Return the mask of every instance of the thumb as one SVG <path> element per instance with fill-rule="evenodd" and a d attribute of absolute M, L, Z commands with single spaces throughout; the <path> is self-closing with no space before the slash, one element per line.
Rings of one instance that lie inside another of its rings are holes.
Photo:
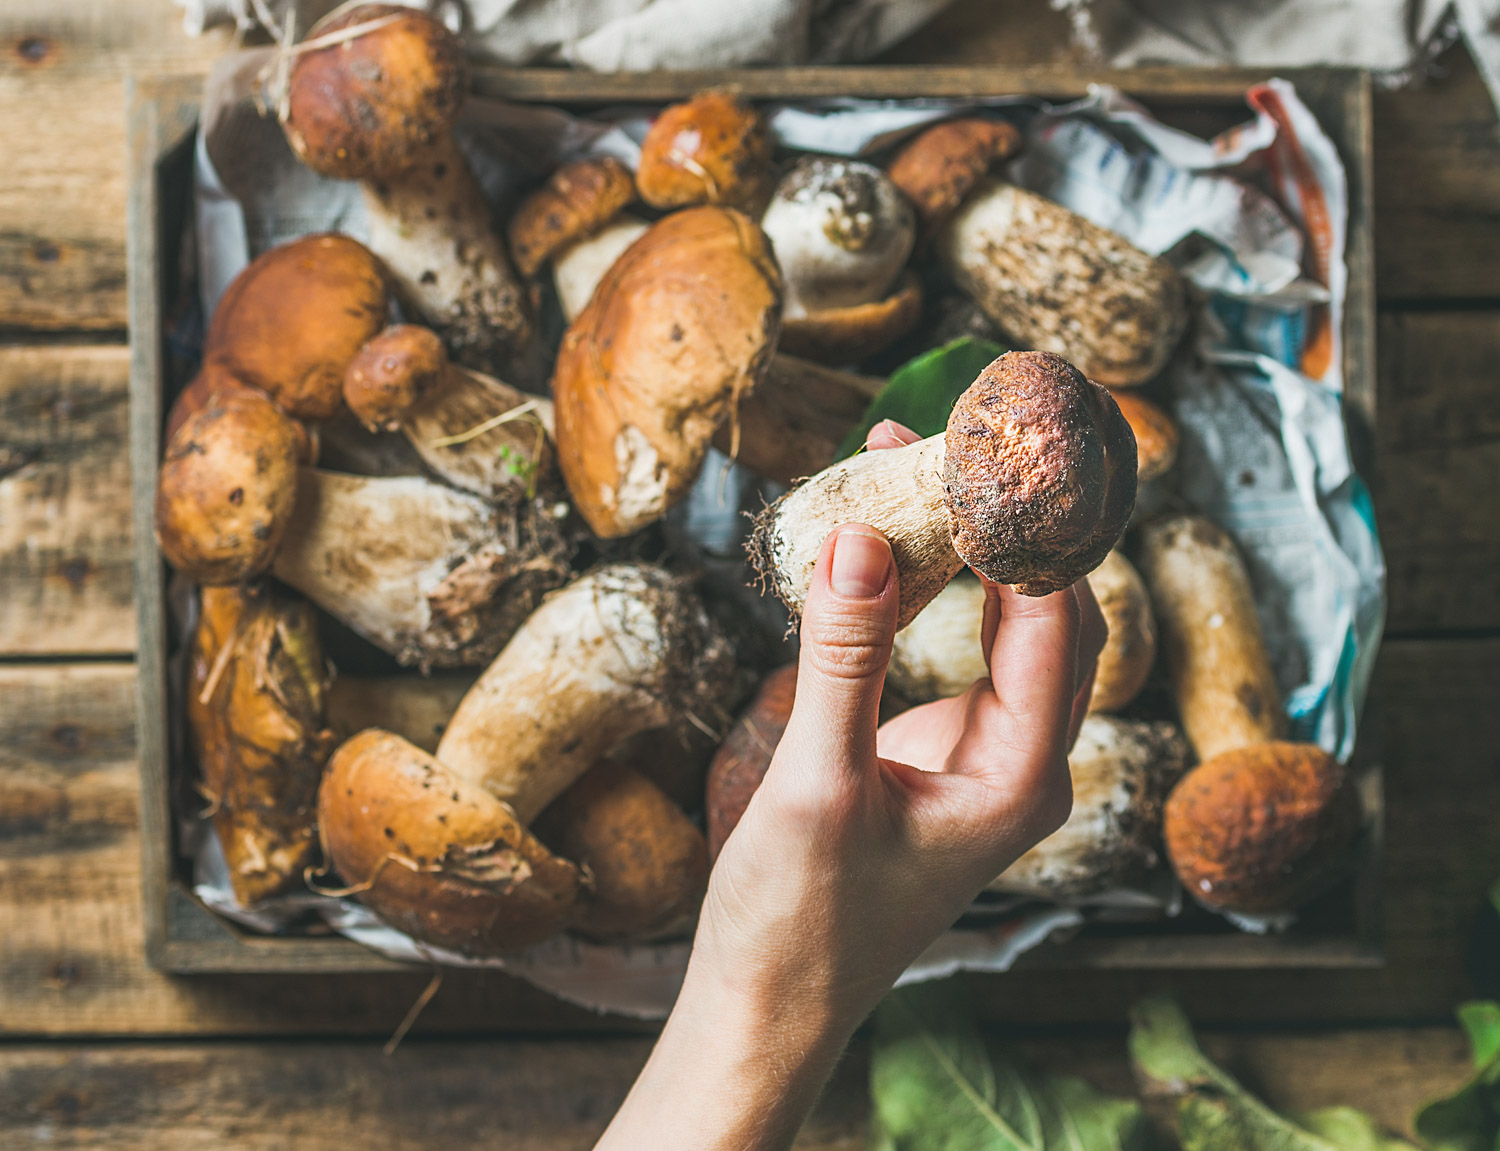
<path fill-rule="evenodd" d="M 821 549 L 805 604 L 800 631 L 800 657 L 795 701 L 784 740 L 831 769 L 862 770 L 875 761 L 879 706 L 894 634 L 898 605 L 897 577 L 889 543 L 877 530 L 862 524 L 845 524 L 829 534 Z"/>

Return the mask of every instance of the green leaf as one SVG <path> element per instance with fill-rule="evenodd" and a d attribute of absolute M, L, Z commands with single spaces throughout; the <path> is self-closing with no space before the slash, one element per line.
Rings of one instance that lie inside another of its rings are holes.
<path fill-rule="evenodd" d="M 1418 1111 L 1414 1124 L 1417 1134 L 1435 1151 L 1488 1151 L 1500 1145 L 1500 1004 L 1482 1001 L 1463 1004 L 1458 1010 L 1458 1018 L 1469 1040 L 1475 1070 L 1468 1079 L 1450 1095 L 1428 1103 Z"/>
<path fill-rule="evenodd" d="M 859 452 L 872 428 L 882 420 L 891 419 L 908 427 L 925 437 L 944 431 L 953 404 L 986 366 L 1006 350 L 989 341 L 965 337 L 922 354 L 898 368 L 871 402 L 861 423 L 849 433 L 840 448 L 838 458 L 845 458 Z"/>
<path fill-rule="evenodd" d="M 1412 1145 L 1382 1134 L 1371 1119 L 1349 1108 L 1332 1108 L 1304 1117 L 1300 1123 L 1273 1111 L 1209 1059 L 1199 1047 L 1186 1017 L 1176 1002 L 1167 997 L 1156 997 L 1139 1003 L 1132 1011 L 1132 1028 L 1129 1040 L 1130 1053 L 1139 1072 L 1179 1098 L 1179 1138 L 1183 1151 L 1415 1151 Z"/>
<path fill-rule="evenodd" d="M 1138 1103 L 1101 1095 L 1081 1079 L 1038 1077 L 1014 1056 L 992 1057 L 957 993 L 954 980 L 893 991 L 876 1012 L 870 1083 L 873 1106 L 869 1151 L 1131 1151 L 1142 1146 L 1146 1131 Z"/>

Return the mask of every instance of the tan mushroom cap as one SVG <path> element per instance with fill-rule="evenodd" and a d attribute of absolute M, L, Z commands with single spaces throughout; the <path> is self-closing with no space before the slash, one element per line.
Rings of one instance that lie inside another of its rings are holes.
<path fill-rule="evenodd" d="M 664 109 L 654 120 L 644 140 L 636 184 L 642 199 L 655 208 L 666 209 L 702 204 L 723 204 L 758 216 L 770 194 L 775 177 L 771 168 L 772 142 L 765 120 L 755 108 L 731 92 L 711 89 Z"/>
<path fill-rule="evenodd" d="M 461 42 L 438 19 L 424 12 L 397 5 L 369 4 L 336 13 L 312 27 L 305 42 L 364 25 L 370 26 L 356 35 L 297 55 L 290 71 L 284 129 L 295 154 L 312 169 L 332 178 L 356 180 L 390 178 L 406 170 L 423 150 L 451 130 L 467 89 L 467 69 Z"/>
<path fill-rule="evenodd" d="M 1319 891 L 1342 863 L 1360 823 L 1360 805 L 1352 782 L 1340 763 L 1315 745 L 1271 741 L 1221 753 L 1192 770 L 1175 787 L 1165 807 L 1164 836 L 1172 865 L 1184 887 L 1200 902 L 1210 907 L 1248 914 L 1268 914 L 1287 911 Z"/>
<path fill-rule="evenodd" d="M 508 237 L 512 256 L 522 276 L 533 276 L 544 263 L 564 247 L 599 230 L 635 199 L 635 186 L 631 171 L 613 157 L 593 157 L 575 161 L 557 169 L 543 186 L 530 194 L 519 206 L 509 222 Z"/>
<path fill-rule="evenodd" d="M 291 518 L 296 500 L 298 439 L 292 424 L 265 395 L 248 387 L 216 392 L 203 408 L 186 420 L 168 443 L 159 472 L 154 512 L 156 537 L 160 551 L 171 566 L 201 584 L 231 584 L 251 578 L 268 569 Z"/>
<path fill-rule="evenodd" d="M 1090 712 L 1113 712 L 1125 707 L 1139 694 L 1149 675 L 1157 652 L 1157 636 L 1155 620 L 1144 581 L 1134 567 L 1117 548 L 1110 551 L 1101 564 L 1086 577 L 1108 627 L 1106 643 L 1098 658 L 1094 684 L 1089 703 Z"/>
<path fill-rule="evenodd" d="M 1007 122 L 976 118 L 961 118 L 941 122 L 918 134 L 899 149 L 887 169 L 891 179 L 911 201 L 928 233 L 951 214 L 992 166 L 1019 152 L 1022 141 L 1019 131 Z"/>
<path fill-rule="evenodd" d="M 1160 477 L 1171 469 L 1177 458 L 1179 442 L 1179 432 L 1176 422 L 1159 406 L 1130 389 L 1111 389 L 1111 394 L 1131 428 L 1136 440 L 1138 461 L 1138 480 L 1142 484 Z"/>
<path fill-rule="evenodd" d="M 758 384 L 774 347 L 781 313 L 780 277 L 762 230 L 740 213 L 719 207 L 699 207 L 673 213 L 655 224 L 614 263 L 564 337 L 553 380 L 558 458 L 574 502 L 596 534 L 609 539 L 630 533 L 654 521 L 685 495 L 695 480 L 717 428 L 729 420 L 739 398 Z"/>
<path fill-rule="evenodd" d="M 915 273 L 907 271 L 886 299 L 856 306 L 826 309 L 797 318 L 783 319 L 779 348 L 784 353 L 827 364 L 853 363 L 879 353 L 913 329 L 922 318 L 923 298 L 920 283 Z"/>
<path fill-rule="evenodd" d="M 383 328 L 388 315 L 386 274 L 377 258 L 356 240 L 340 235 L 309 235 L 268 250 L 248 265 L 230 284 L 218 303 L 205 340 L 204 372 L 221 369 L 271 396 L 287 413 L 301 419 L 328 419 L 341 405 L 343 373 L 363 345 Z"/>
<path fill-rule="evenodd" d="M 579 868 L 549 851 L 516 819 L 509 807 L 397 735 L 369 728 L 343 743 L 330 759 L 319 792 L 319 824 L 327 862 L 357 891 L 358 898 L 394 927 L 421 941 L 473 955 L 497 955 L 513 951 L 556 935 L 573 919 L 588 881 Z"/>
<path fill-rule="evenodd" d="M 438 334 L 417 325 L 401 324 L 388 327 L 364 346 L 350 363 L 345 373 L 342 388 L 344 400 L 352 412 L 371 431 L 399 429 L 403 416 L 441 381 L 448 365 L 446 353 Z"/>

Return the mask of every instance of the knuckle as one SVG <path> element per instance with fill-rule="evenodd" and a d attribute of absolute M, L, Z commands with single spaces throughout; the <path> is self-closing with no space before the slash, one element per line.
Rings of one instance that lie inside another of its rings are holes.
<path fill-rule="evenodd" d="M 805 657 L 809 659 L 814 670 L 831 677 L 842 679 L 862 679 L 883 673 L 889 661 L 892 646 L 891 639 L 866 621 L 829 614 L 819 619 L 811 634 L 805 637 Z"/>

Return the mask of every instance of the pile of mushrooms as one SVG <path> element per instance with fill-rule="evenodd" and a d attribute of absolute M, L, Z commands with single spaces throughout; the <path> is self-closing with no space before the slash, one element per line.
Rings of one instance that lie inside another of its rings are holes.
<path fill-rule="evenodd" d="M 714 858 L 765 772 L 795 697 L 795 671 L 777 637 L 736 644 L 744 625 L 708 589 L 700 596 L 658 524 L 695 489 L 713 449 L 787 491 L 756 518 L 746 568 L 798 619 L 821 541 L 840 522 L 872 523 L 892 541 L 902 593 L 884 712 L 959 693 L 984 675 L 981 577 L 1039 596 L 1087 578 L 1111 628 L 1071 766 L 1076 804 L 1068 824 L 994 880 L 993 890 L 1024 898 L 1083 899 L 1134 880 L 1165 854 L 1196 898 L 1217 908 L 1259 912 L 1304 898 L 1335 869 L 1353 825 L 1342 770 L 1276 742 L 1279 700 L 1261 664 L 1226 690 L 1213 678 L 1246 663 L 1246 590 L 1230 577 L 1183 575 L 1181 538 L 1144 513 L 1169 503 L 1178 432 L 1149 394 L 1186 324 L 1184 285 L 1169 265 L 1002 177 L 1021 135 L 1001 119 L 955 118 L 918 132 L 884 157 L 784 156 L 759 109 L 730 91 L 708 91 L 660 110 L 634 167 L 601 155 L 568 156 L 499 219 L 453 133 L 468 82 L 460 42 L 426 12 L 379 4 L 340 7 L 290 55 L 281 107 L 288 142 L 313 170 L 363 185 L 370 247 L 343 236 L 307 236 L 264 252 L 226 290 L 206 335 L 203 365 L 168 415 L 155 513 L 161 555 L 201 591 L 185 707 L 203 795 L 244 905 L 308 885 L 358 899 L 421 944 L 474 956 L 504 955 L 565 931 L 601 941 L 655 939 L 691 929 Z M 966 308 L 1019 348 L 994 360 L 956 402 L 944 432 L 908 446 L 838 458 L 898 358 L 931 346 L 944 316 Z M 1185 734 L 1139 703 L 1156 668 L 1159 625 Z M 1254 846 L 1222 821 L 1296 793 Z M 1221 595 L 1233 628 L 1210 636 L 1195 611 Z M 1146 578 L 1126 558 L 1121 539 L 1135 514 Z M 347 632 L 422 674 L 395 674 Z M 1205 762 L 1183 777 L 1192 747 Z"/>

